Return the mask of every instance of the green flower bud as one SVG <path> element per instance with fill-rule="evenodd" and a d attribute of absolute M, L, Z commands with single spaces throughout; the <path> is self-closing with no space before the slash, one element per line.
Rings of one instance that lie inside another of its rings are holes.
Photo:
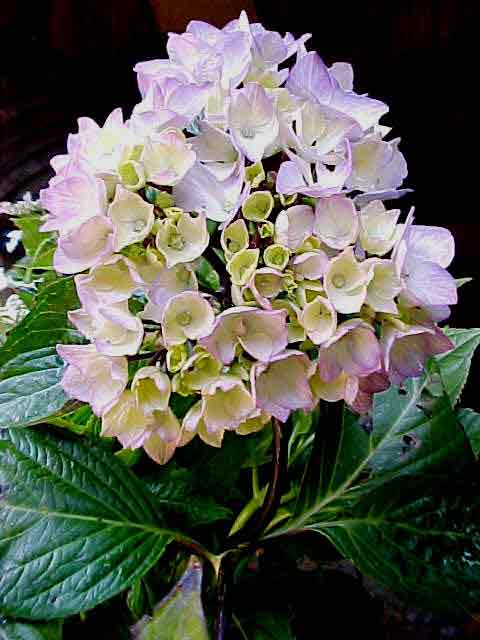
<path fill-rule="evenodd" d="M 264 238 L 269 238 L 274 236 L 275 228 L 274 224 L 270 221 L 266 221 L 265 223 L 259 226 L 259 233 L 261 238 L 266 239 Z"/>
<path fill-rule="evenodd" d="M 261 222 L 267 219 L 273 209 L 274 201 L 272 194 L 268 191 L 258 191 L 251 194 L 245 201 L 242 206 L 242 210 L 244 218 L 257 222 Z"/>
<path fill-rule="evenodd" d="M 173 207 L 174 203 L 174 198 L 170 193 L 163 191 L 149 185 L 145 186 L 145 193 L 146 199 L 157 207 L 163 209 Z"/>
<path fill-rule="evenodd" d="M 145 173 L 141 164 L 133 160 L 127 160 L 119 165 L 118 172 L 125 188 L 132 191 L 137 191 L 145 186 Z"/>
<path fill-rule="evenodd" d="M 176 207 L 171 206 L 169 207 L 164 208 L 164 213 L 167 217 L 175 222 L 179 220 L 183 213 L 183 209 Z"/>
<path fill-rule="evenodd" d="M 167 367 L 170 372 L 175 373 L 179 371 L 184 365 L 188 357 L 188 348 L 186 343 L 181 344 L 172 346 L 168 349 L 166 357 L 166 361 Z"/>
<path fill-rule="evenodd" d="M 255 271 L 257 267 L 260 252 L 259 249 L 245 249 L 233 255 L 235 256 L 227 263 L 227 270 L 230 275 L 233 284 L 240 285 L 245 285 L 249 280 Z"/>
<path fill-rule="evenodd" d="M 262 183 L 265 178 L 265 173 L 261 162 L 258 162 L 245 168 L 245 181 L 250 183 L 253 189 L 257 188 Z"/>
<path fill-rule="evenodd" d="M 306 238 L 299 248 L 295 252 L 299 254 L 318 250 L 322 248 L 322 243 L 320 239 L 314 236 L 310 236 Z"/>
<path fill-rule="evenodd" d="M 263 257 L 265 265 L 271 268 L 282 270 L 287 266 L 290 257 L 290 253 L 288 249 L 284 246 L 279 244 L 272 244 L 266 248 L 263 254 Z"/>
<path fill-rule="evenodd" d="M 244 220 L 239 219 L 226 227 L 221 234 L 221 245 L 227 259 L 231 259 L 236 253 L 248 248 L 249 244 L 249 234 Z"/>
<path fill-rule="evenodd" d="M 279 195 L 280 203 L 281 203 L 283 207 L 288 207 L 294 204 L 297 199 L 298 195 L 299 194 L 285 195 L 281 194 Z"/>

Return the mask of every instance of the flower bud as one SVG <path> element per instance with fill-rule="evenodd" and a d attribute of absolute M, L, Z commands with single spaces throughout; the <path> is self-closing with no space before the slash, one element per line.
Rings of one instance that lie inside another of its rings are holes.
<path fill-rule="evenodd" d="M 279 244 L 272 244 L 265 249 L 263 255 L 263 259 L 266 266 L 276 269 L 283 270 L 287 265 L 290 257 L 290 253 L 288 249 L 284 246 Z"/>
<path fill-rule="evenodd" d="M 242 205 L 242 211 L 244 218 L 256 222 L 262 222 L 268 218 L 273 209 L 274 201 L 272 194 L 268 191 L 256 191 L 249 196 Z"/>
<path fill-rule="evenodd" d="M 250 279 L 257 267 L 260 253 L 259 249 L 245 249 L 235 254 L 231 260 L 227 264 L 227 270 L 231 277 L 232 283 L 238 285 L 245 285 Z"/>

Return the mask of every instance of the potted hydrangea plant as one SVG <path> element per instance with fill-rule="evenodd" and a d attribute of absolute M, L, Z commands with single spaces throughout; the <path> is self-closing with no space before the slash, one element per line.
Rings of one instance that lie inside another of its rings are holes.
<path fill-rule="evenodd" d="M 51 160 L 55 175 L 37 199 L 2 205 L 20 231 L 26 254 L 7 275 L 14 291 L 2 313 L 3 345 L 0 349 L 0 609 L 5 637 L 61 637 L 58 620 L 87 611 L 119 594 L 137 638 L 226 638 L 236 628 L 248 638 L 226 588 L 261 544 L 282 544 L 296 534 L 314 532 L 366 574 L 407 601 L 452 613 L 473 608 L 480 595 L 478 497 L 471 489 L 475 461 L 480 449 L 480 415 L 457 406 L 480 330 L 443 328 L 462 283 L 447 272 L 456 250 L 449 230 L 415 223 L 414 211 L 401 206 L 408 166 L 389 127 L 379 122 L 389 111 L 385 103 L 354 91 L 352 66 L 339 62 L 327 67 L 316 52 L 308 50 L 308 36 L 281 35 L 249 22 L 245 13 L 222 29 L 192 20 L 185 33 L 168 36 L 168 58 L 138 63 L 136 69 L 141 98 L 126 121 L 118 108 L 100 125 L 83 116 L 67 142 L 67 152 Z"/>

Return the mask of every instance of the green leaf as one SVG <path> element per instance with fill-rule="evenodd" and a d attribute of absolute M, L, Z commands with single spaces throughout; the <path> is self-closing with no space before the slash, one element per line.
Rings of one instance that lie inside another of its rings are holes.
<path fill-rule="evenodd" d="M 469 508 L 469 499 L 462 497 L 462 492 L 453 493 L 451 502 L 445 503 L 449 480 L 454 487 L 457 478 L 467 474 L 474 463 L 471 448 L 446 395 L 426 404 L 423 395 L 427 379 L 410 379 L 402 389 L 394 387 L 374 396 L 372 424 L 364 428 L 352 414 L 345 412 L 342 420 L 328 420 L 328 414 L 320 416 L 311 459 L 293 517 L 266 538 L 297 531 L 312 530 L 324 535 L 365 573 L 407 599 L 435 606 L 435 598 L 440 608 L 458 609 L 456 596 L 465 603 L 470 601 L 470 589 L 476 589 L 476 596 L 480 596 L 480 574 L 476 565 L 476 581 L 462 552 L 473 554 L 476 541 L 471 539 L 469 526 L 460 519 L 461 506 Z M 454 524 L 450 523 L 451 508 L 454 513 Z M 442 552 L 446 560 L 442 565 Z"/>
<path fill-rule="evenodd" d="M 221 284 L 219 275 L 208 260 L 201 256 L 198 261 L 198 265 L 195 271 L 197 275 L 200 285 L 214 292 L 219 292 Z"/>
<path fill-rule="evenodd" d="M 29 215 L 15 218 L 15 224 L 22 232 L 22 243 L 28 256 L 33 257 L 39 253 L 39 249 L 48 241 L 53 245 L 55 244 L 55 234 L 51 232 L 43 232 L 39 230 L 44 221 L 40 215 Z"/>
<path fill-rule="evenodd" d="M 460 422 L 463 427 L 468 438 L 474 454 L 477 459 L 480 457 L 480 414 L 470 409 L 462 409 L 458 412 L 457 416 Z"/>
<path fill-rule="evenodd" d="M 163 512 L 173 518 L 178 518 L 185 526 L 194 527 L 210 524 L 217 521 L 229 519 L 232 515 L 231 510 L 221 505 L 210 495 L 202 493 L 196 482 L 196 477 L 191 470 L 178 466 L 174 460 L 168 464 L 159 468 L 151 478 L 146 480 L 147 485 Z"/>
<path fill-rule="evenodd" d="M 56 352 L 56 345 L 60 343 L 67 344 L 83 342 L 83 338 L 80 333 L 69 326 L 66 312 L 79 306 L 74 283 L 72 278 L 65 278 L 56 281 L 42 289 L 38 296 L 34 306 L 27 316 L 10 332 L 7 340 L 0 350 L 0 428 L 17 427 L 42 420 L 61 409 L 67 400 L 60 383 L 63 372 L 64 364 Z"/>
<path fill-rule="evenodd" d="M 201 599 L 202 565 L 196 557 L 192 556 L 185 571 L 180 579 L 171 591 L 159 604 L 154 612 L 153 617 L 142 620 L 134 629 L 134 637 L 138 640 L 209 640 L 209 636 Z"/>
<path fill-rule="evenodd" d="M 58 622 L 31 624 L 20 622 L 12 622 L 0 623 L 0 640 L 61 640 L 62 636 L 62 624 L 59 620 Z"/>
<path fill-rule="evenodd" d="M 80 407 L 67 411 L 62 412 L 61 415 L 48 417 L 44 419 L 44 423 L 64 428 L 79 435 L 84 435 L 88 434 L 94 437 L 100 435 L 101 425 L 101 419 L 93 413 L 91 407 L 87 404 L 82 404 Z"/>
<path fill-rule="evenodd" d="M 415 478 L 405 477 L 393 480 L 351 501 L 350 508 L 339 514 L 324 514 L 324 520 L 309 527 L 327 537 L 345 557 L 352 561 L 362 572 L 389 588 L 404 601 L 433 611 L 464 614 L 465 610 L 475 611 L 480 597 L 480 530 L 478 516 L 480 505 L 477 486 L 474 493 L 467 484 L 459 484 L 445 478 L 443 483 L 427 485 Z"/>
<path fill-rule="evenodd" d="M 44 232 L 40 231 L 43 221 L 42 217 L 38 215 L 29 215 L 15 218 L 15 224 L 22 230 L 22 242 L 28 258 L 24 261 L 25 271 L 23 278 L 25 282 L 30 282 L 33 270 L 38 269 L 52 269 L 53 257 L 57 245 L 56 234 L 49 232 Z"/>
<path fill-rule="evenodd" d="M 53 437 L 37 429 L 0 431 L 0 485 L 3 496 L 0 507 L 0 607 L 5 615 L 34 619 L 59 618 L 90 609 L 128 587 L 141 577 L 158 561 L 170 539 L 170 534 L 162 527 L 157 508 L 149 494 L 131 472 L 102 447 L 90 442 Z"/>
<path fill-rule="evenodd" d="M 445 329 L 444 332 L 452 341 L 455 345 L 453 350 L 447 353 L 435 357 L 434 361 L 440 375 L 445 391 L 450 399 L 452 406 L 457 403 L 467 379 L 473 355 L 480 342 L 480 329 Z"/>

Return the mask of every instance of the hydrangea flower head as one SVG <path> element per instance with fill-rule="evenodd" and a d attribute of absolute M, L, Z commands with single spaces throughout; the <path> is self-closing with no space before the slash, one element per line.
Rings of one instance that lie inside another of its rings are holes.
<path fill-rule="evenodd" d="M 294 410 L 311 411 L 319 401 L 344 401 L 359 414 L 369 410 L 373 394 L 422 373 L 427 357 L 450 350 L 452 344 L 437 324 L 457 301 L 457 284 L 447 270 L 455 254 L 454 241 L 448 229 L 417 225 L 401 204 L 407 169 L 400 142 L 380 120 L 389 112 L 386 103 L 354 91 L 353 67 L 340 61 L 328 68 L 316 51 L 307 51 L 308 35 L 296 38 L 269 30 L 242 15 L 221 29 L 200 21 L 191 21 L 184 34 L 169 34 L 166 58 L 135 65 L 141 97 L 128 119 L 116 108 L 102 125 L 80 117 L 78 132 L 68 137 L 67 153 L 52 160 L 55 175 L 40 196 L 46 214 L 42 229 L 58 235 L 54 266 L 60 274 L 73 274 L 81 306 L 68 316 L 89 343 L 57 346 L 66 366 L 62 384 L 68 396 L 90 404 L 103 421 L 102 434 L 116 437 L 124 447 L 143 448 L 151 458 L 162 464 L 197 434 L 208 446 L 221 446 L 226 430 L 243 435 L 262 429 L 272 420 L 285 422 Z M 189 410 L 175 415 L 175 396 L 187 397 Z"/>

